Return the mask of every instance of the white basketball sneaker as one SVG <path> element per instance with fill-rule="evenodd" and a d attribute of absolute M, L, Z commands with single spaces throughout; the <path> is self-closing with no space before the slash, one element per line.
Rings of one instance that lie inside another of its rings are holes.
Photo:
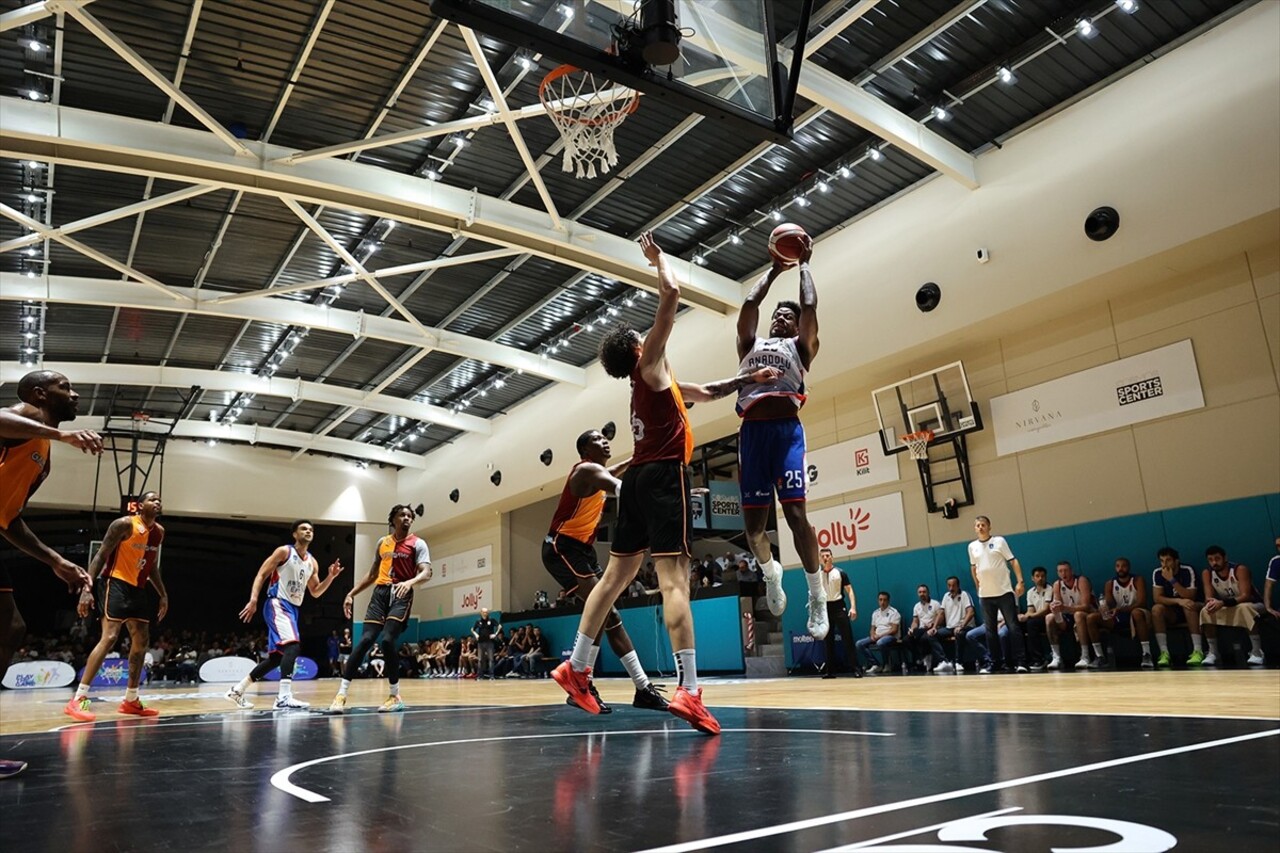
<path fill-rule="evenodd" d="M 296 699 L 291 696 L 280 696 L 275 702 L 273 707 L 277 710 L 304 710 L 310 708 L 310 704 Z"/>
<path fill-rule="evenodd" d="M 825 599 L 810 595 L 808 602 L 808 613 L 807 628 L 810 635 L 819 640 L 825 639 L 829 630 L 829 624 Z"/>
<path fill-rule="evenodd" d="M 1252 666 L 1263 666 L 1265 662 L 1264 655 L 1257 653 L 1251 653 L 1247 659 L 1247 665 Z"/>
<path fill-rule="evenodd" d="M 1218 662 L 1216 654 L 1214 652 L 1210 652 L 1203 657 L 1202 665 L 1207 666 L 1216 666 Z"/>
<path fill-rule="evenodd" d="M 766 564 L 762 564 L 761 569 L 766 587 L 766 602 L 769 610 L 775 616 L 780 616 L 785 612 L 787 604 L 787 597 L 782 586 L 783 570 L 780 564 L 775 560 L 771 560 Z"/>
<path fill-rule="evenodd" d="M 225 697 L 240 709 L 251 709 L 255 706 L 251 702 L 247 700 L 243 694 L 237 691 L 233 687 L 226 692 Z"/>

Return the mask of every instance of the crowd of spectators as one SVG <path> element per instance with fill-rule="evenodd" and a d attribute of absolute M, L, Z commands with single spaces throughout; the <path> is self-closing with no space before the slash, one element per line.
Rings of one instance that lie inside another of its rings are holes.
<path fill-rule="evenodd" d="M 205 661 L 222 656 L 238 656 L 257 661 L 266 655 L 266 634 L 262 631 L 251 631 L 212 633 L 193 631 L 156 631 L 154 627 L 150 645 L 147 651 L 145 681 L 197 682 L 199 668 Z M 45 636 L 28 635 L 15 653 L 11 663 L 40 660 L 52 660 L 65 662 L 78 672 L 84 666 L 97 637 L 90 637 L 87 620 L 79 620 L 65 633 Z M 131 639 L 129 632 L 122 631 L 118 645 L 107 656 L 108 660 L 129 657 Z"/>

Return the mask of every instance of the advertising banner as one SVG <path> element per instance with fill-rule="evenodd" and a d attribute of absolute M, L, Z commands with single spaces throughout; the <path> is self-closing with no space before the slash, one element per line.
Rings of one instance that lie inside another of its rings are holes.
<path fill-rule="evenodd" d="M 69 686 L 75 678 L 76 672 L 70 665 L 60 661 L 38 660 L 40 661 L 25 661 L 11 665 L 5 674 L 3 681 L 3 686 L 10 689 L 56 688 Z"/>
<path fill-rule="evenodd" d="M 809 513 L 808 518 L 817 536 L 820 548 L 830 548 L 837 562 L 843 559 L 906 546 L 907 537 L 901 492 L 846 503 L 833 508 Z M 790 566 L 799 564 L 800 560 L 788 531 L 784 531 L 779 540 L 783 564 Z"/>
<path fill-rule="evenodd" d="M 481 608 L 492 608 L 493 594 L 491 580 L 478 583 L 462 584 L 453 589 L 453 616 L 478 613 Z"/>
<path fill-rule="evenodd" d="M 1204 407 L 1204 400 L 1191 340 L 1186 340 L 991 399 L 991 411 L 998 455 L 1006 455 Z"/>
<path fill-rule="evenodd" d="M 223 656 L 208 660 L 199 667 L 199 678 L 202 682 L 225 683 L 237 683 L 254 668 L 256 662 L 247 658 L 235 656 Z"/>
<path fill-rule="evenodd" d="M 106 659 L 91 683 L 91 687 L 126 687 L 128 678 L 129 666 L 127 658 Z M 83 675 L 83 668 L 75 675 L 80 679 Z"/>
<path fill-rule="evenodd" d="M 870 486 L 899 481 L 900 477 L 897 455 L 885 456 L 878 434 L 872 433 L 816 450 L 810 450 L 806 455 L 807 494 L 810 501 L 858 490 Z"/>
<path fill-rule="evenodd" d="M 483 547 L 441 557 L 432 557 L 432 578 L 420 586 L 441 586 L 461 581 L 491 577 L 493 569 L 492 546 Z"/>
<path fill-rule="evenodd" d="M 710 493 L 705 496 L 710 506 L 710 523 L 712 528 L 720 530 L 743 530 L 743 524 L 739 484 L 734 481 L 719 480 L 709 482 Z"/>

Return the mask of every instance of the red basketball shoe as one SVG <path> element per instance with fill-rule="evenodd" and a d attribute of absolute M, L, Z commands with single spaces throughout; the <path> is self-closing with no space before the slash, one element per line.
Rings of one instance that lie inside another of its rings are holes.
<path fill-rule="evenodd" d="M 551 676 L 565 691 L 573 703 L 583 710 L 593 714 L 601 713 L 600 707 L 592 693 L 589 678 L 591 667 L 579 673 L 573 670 L 569 662 L 565 661 L 554 669 Z"/>
<path fill-rule="evenodd" d="M 703 704 L 701 699 L 702 691 L 700 687 L 695 695 L 682 686 L 677 688 L 674 696 L 668 706 L 668 710 L 673 714 L 689 723 L 696 729 L 706 734 L 713 735 L 718 735 L 721 731 L 719 723 L 709 712 Z"/>
<path fill-rule="evenodd" d="M 144 706 L 141 700 L 123 700 L 117 709 L 119 713 L 139 716 L 144 717 L 154 717 L 159 715 L 158 710 Z"/>

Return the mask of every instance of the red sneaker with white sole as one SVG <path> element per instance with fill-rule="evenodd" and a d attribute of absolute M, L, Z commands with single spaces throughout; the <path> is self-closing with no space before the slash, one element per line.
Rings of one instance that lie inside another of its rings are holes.
<path fill-rule="evenodd" d="M 696 694 L 683 687 L 678 687 L 673 698 L 669 703 L 668 709 L 671 713 L 687 722 L 699 731 L 711 735 L 718 735 L 721 730 L 719 723 L 710 713 L 703 704 L 701 697 L 703 689 L 699 688 Z"/>
<path fill-rule="evenodd" d="M 593 714 L 601 714 L 601 708 L 592 692 L 589 677 L 591 671 L 589 667 L 581 672 L 573 670 L 569 662 L 565 661 L 554 669 L 551 676 L 566 692 L 573 703 L 583 710 Z"/>

